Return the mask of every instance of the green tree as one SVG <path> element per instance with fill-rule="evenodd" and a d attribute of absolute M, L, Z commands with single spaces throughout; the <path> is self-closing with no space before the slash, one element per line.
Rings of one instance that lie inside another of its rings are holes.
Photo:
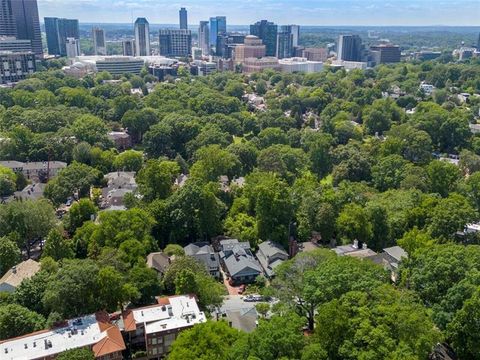
<path fill-rule="evenodd" d="M 193 178 L 199 179 L 205 182 L 214 181 L 218 181 L 219 177 L 226 174 L 230 179 L 235 175 L 239 175 L 240 163 L 237 157 L 226 150 L 221 149 L 219 145 L 210 145 L 199 149 L 195 154 L 195 159 L 197 160 L 192 167 L 190 171 Z"/>
<path fill-rule="evenodd" d="M 153 302 L 155 297 L 156 296 L 160 295 L 160 283 L 156 271 L 152 269 L 145 267 L 137 265 L 130 270 L 128 275 L 128 279 L 130 283 L 135 285 L 141 295 L 134 302 L 134 304 L 149 304 Z"/>
<path fill-rule="evenodd" d="M 399 155 L 391 155 L 380 159 L 379 163 L 372 167 L 372 180 L 375 186 L 378 190 L 383 191 L 387 190 L 391 188 L 398 188 L 404 179 L 406 174 L 406 169 L 409 163 L 405 160 Z"/>
<path fill-rule="evenodd" d="M 73 162 L 64 169 L 60 171 L 58 175 L 48 183 L 45 189 L 45 197 L 50 200 L 56 205 L 63 203 L 67 200 L 67 198 L 77 193 L 79 197 L 86 197 L 89 193 L 90 187 L 93 185 L 98 184 L 103 175 L 96 169 L 84 164 Z"/>
<path fill-rule="evenodd" d="M 71 206 L 67 217 L 65 222 L 68 230 L 70 234 L 74 234 L 77 228 L 81 227 L 86 221 L 92 220 L 92 216 L 95 217 L 98 210 L 94 203 L 90 199 L 84 198 L 75 203 Z"/>
<path fill-rule="evenodd" d="M 4 197 L 12 195 L 16 189 L 16 185 L 17 177 L 14 172 L 10 169 L 2 166 L 0 166 L 0 197 Z"/>
<path fill-rule="evenodd" d="M 166 199 L 172 192 L 172 187 L 176 178 L 180 173 L 180 167 L 176 162 L 171 161 L 148 160 L 143 169 L 139 171 L 136 181 L 139 185 L 140 192 L 145 196 L 145 200 L 152 201 L 155 199 Z"/>
<path fill-rule="evenodd" d="M 455 190 L 457 183 L 461 177 L 461 173 L 457 166 L 444 161 L 434 160 L 427 167 L 427 174 L 429 182 L 431 192 L 440 194 L 443 197 L 447 197 L 449 193 Z"/>
<path fill-rule="evenodd" d="M 94 354 L 91 349 L 83 348 L 76 348 L 78 349 L 73 349 L 65 351 L 59 354 L 56 359 L 63 360 L 94 360 L 95 358 Z"/>
<path fill-rule="evenodd" d="M 167 256 L 171 256 L 175 255 L 177 257 L 186 255 L 185 254 L 184 249 L 179 245 L 177 244 L 168 244 L 163 251 Z"/>
<path fill-rule="evenodd" d="M 294 359 L 299 358 L 305 343 L 305 338 L 302 332 L 303 322 L 301 318 L 296 314 L 291 312 L 280 316 L 274 316 L 269 320 L 260 319 L 258 328 L 251 334 L 249 339 L 250 349 L 250 356 L 261 359 L 268 360 L 272 360 L 284 358 Z"/>
<path fill-rule="evenodd" d="M 350 243 L 355 239 L 363 243 L 368 243 L 372 235 L 372 225 L 369 220 L 367 212 L 365 208 L 356 204 L 348 204 L 340 213 L 336 221 L 336 227 L 339 236 L 344 243 Z"/>
<path fill-rule="evenodd" d="M 463 306 L 455 315 L 452 321 L 447 328 L 447 338 L 450 339 L 452 345 L 461 359 L 476 359 L 480 351 L 480 315 L 479 311 L 480 305 L 480 288 L 477 289 L 471 298 L 466 301 Z"/>
<path fill-rule="evenodd" d="M 57 261 L 66 258 L 73 258 L 74 254 L 71 241 L 64 238 L 60 230 L 53 228 L 49 233 L 46 239 L 46 243 L 41 257 L 50 257 Z"/>
<path fill-rule="evenodd" d="M 315 332 L 311 342 L 317 344 L 327 351 L 329 359 L 342 359 L 346 357 L 361 359 L 365 358 L 372 359 L 399 358 L 426 359 L 433 347 L 442 337 L 429 317 L 429 313 L 422 305 L 415 302 L 412 295 L 400 292 L 388 286 L 377 289 L 365 289 L 369 292 L 350 292 L 321 306 L 318 311 L 316 328 L 324 330 Z"/>
<path fill-rule="evenodd" d="M 92 145 L 99 143 L 100 144 L 108 144 L 107 132 L 107 128 L 102 120 L 92 115 L 83 115 L 76 120 L 71 126 L 72 133 L 78 141 L 84 141 Z"/>
<path fill-rule="evenodd" d="M 216 360 L 233 359 L 230 354 L 232 345 L 245 335 L 237 330 L 228 326 L 228 324 L 222 321 L 214 322 L 210 320 L 205 323 L 199 324 L 191 328 L 181 332 L 171 347 L 171 351 L 168 357 L 171 360 Z"/>
<path fill-rule="evenodd" d="M 43 329 L 45 322 L 45 318 L 42 316 L 19 305 L 15 304 L 9 304 L 5 305 L 0 305 L 0 340 L 4 340 L 9 338 L 16 337 Z"/>
<path fill-rule="evenodd" d="M 14 240 L 7 236 L 3 236 L 5 237 L 0 237 L 0 276 L 4 274 L 21 260 L 21 252 L 18 246 Z"/>
<path fill-rule="evenodd" d="M 35 201 L 12 202 L 0 207 L 0 236 L 14 234 L 18 247 L 27 251 L 29 257 L 31 247 L 36 240 L 43 239 L 56 224 L 56 220 L 54 210 L 50 203 L 43 199 Z"/>
<path fill-rule="evenodd" d="M 142 166 L 143 162 L 143 155 L 140 151 L 128 150 L 123 152 L 116 156 L 113 163 L 114 167 L 118 170 L 127 171 L 131 171 L 136 172 L 140 170 Z"/>

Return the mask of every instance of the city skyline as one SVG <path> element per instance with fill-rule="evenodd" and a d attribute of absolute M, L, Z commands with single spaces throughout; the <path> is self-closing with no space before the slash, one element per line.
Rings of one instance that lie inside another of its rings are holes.
<path fill-rule="evenodd" d="M 480 11 L 480 2 L 473 0 L 438 1 L 432 0 L 408 0 L 386 1 L 376 0 L 366 1 L 344 0 L 325 0 L 320 3 L 316 0 L 249 0 L 233 3 L 227 7 L 220 0 L 185 0 L 181 2 L 163 3 L 156 0 L 118 0 L 108 3 L 102 0 L 78 0 L 74 2 L 67 0 L 38 0 L 40 18 L 53 16 L 78 18 L 81 22 L 130 23 L 138 17 L 146 16 L 151 24 L 177 24 L 179 7 L 185 7 L 189 13 L 189 24 L 196 24 L 213 16 L 227 16 L 229 24 L 236 25 L 249 24 L 266 18 L 276 23 L 297 23 L 301 25 L 325 25 L 329 26 L 342 25 L 370 26 L 379 25 L 401 26 L 436 25 L 459 26 L 480 26 L 478 18 Z"/>

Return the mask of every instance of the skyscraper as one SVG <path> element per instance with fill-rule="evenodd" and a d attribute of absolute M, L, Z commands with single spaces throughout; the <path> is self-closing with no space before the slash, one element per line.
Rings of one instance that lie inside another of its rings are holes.
<path fill-rule="evenodd" d="M 44 19 L 45 23 L 45 27 L 47 38 L 47 43 L 48 51 L 49 55 L 62 56 L 67 56 L 67 51 L 66 46 L 68 37 L 79 40 L 79 23 L 77 19 L 54 18 L 50 17 L 47 17 Z"/>
<path fill-rule="evenodd" d="M 212 47 L 216 47 L 217 42 L 217 38 L 219 34 L 223 34 L 227 32 L 226 17 L 224 16 L 216 16 L 218 17 L 214 17 L 210 18 L 210 46 Z"/>
<path fill-rule="evenodd" d="M 0 0 L 0 36 L 16 37 L 17 33 L 16 29 L 16 25 L 12 10 L 11 0 Z"/>
<path fill-rule="evenodd" d="M 209 22 L 207 21 L 201 21 L 200 24 L 198 33 L 199 43 L 199 47 L 202 51 L 202 55 L 207 57 L 210 53 L 209 38 Z"/>
<path fill-rule="evenodd" d="M 150 43 L 149 24 L 146 18 L 138 18 L 135 22 L 134 28 L 135 36 L 135 56 L 150 56 Z"/>
<path fill-rule="evenodd" d="M 105 35 L 105 33 L 103 29 L 96 27 L 92 28 L 92 32 L 94 51 L 95 55 L 106 55 L 107 53 Z"/>
<path fill-rule="evenodd" d="M 135 41 L 133 40 L 125 40 L 122 42 L 123 54 L 125 56 L 135 56 Z"/>
<path fill-rule="evenodd" d="M 340 35 L 339 38 L 337 50 L 337 60 L 350 61 L 354 61 L 358 62 L 362 61 L 362 41 L 359 35 Z"/>
<path fill-rule="evenodd" d="M 0 35 L 13 36 L 20 40 L 31 40 L 32 49 L 36 56 L 39 58 L 43 57 L 43 49 L 41 37 L 40 24 L 38 14 L 37 0 L 0 0 Z"/>
<path fill-rule="evenodd" d="M 71 38 L 67 38 L 66 43 L 66 53 L 68 58 L 74 58 L 80 55 L 80 43 L 79 39 Z"/>
<path fill-rule="evenodd" d="M 280 30 L 277 34 L 277 42 L 276 57 L 280 59 L 292 57 L 293 53 L 293 39 L 294 35 L 292 34 L 290 26 L 281 26 Z"/>
<path fill-rule="evenodd" d="M 188 30 L 188 20 L 187 11 L 186 9 L 182 7 L 179 12 L 180 29 L 184 30 Z"/>
<path fill-rule="evenodd" d="M 300 32 L 300 26 L 298 25 L 288 25 L 288 29 L 289 28 L 291 33 L 293 36 L 293 47 L 295 47 L 299 46 Z"/>
<path fill-rule="evenodd" d="M 160 55 L 168 57 L 186 57 L 191 55 L 191 39 L 192 41 L 191 31 L 182 29 L 178 30 L 174 30 L 162 29 L 159 33 L 159 43 Z"/>
<path fill-rule="evenodd" d="M 250 26 L 250 34 L 258 37 L 262 39 L 263 43 L 266 47 L 266 56 L 276 56 L 277 48 L 277 38 L 278 26 L 273 23 L 266 20 L 262 20 Z"/>

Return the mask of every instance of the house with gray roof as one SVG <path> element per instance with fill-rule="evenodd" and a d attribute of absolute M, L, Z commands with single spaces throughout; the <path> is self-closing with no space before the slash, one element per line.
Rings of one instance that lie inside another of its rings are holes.
<path fill-rule="evenodd" d="M 0 292 L 4 292 L 13 293 L 17 287 L 21 284 L 22 281 L 33 277 L 36 273 L 40 271 L 40 264 L 32 259 L 29 259 L 14 266 L 4 274 L 0 279 Z"/>
<path fill-rule="evenodd" d="M 161 278 L 162 278 L 171 263 L 171 260 L 169 256 L 162 252 L 156 252 L 148 254 L 146 263 L 148 267 L 154 269 L 157 273 L 160 279 Z"/>
<path fill-rule="evenodd" d="M 266 241 L 259 244 L 259 248 L 256 254 L 257 258 L 264 269 L 265 273 L 268 278 L 272 278 L 274 275 L 274 269 L 279 265 L 288 259 L 288 253 L 278 244 L 271 241 Z"/>
<path fill-rule="evenodd" d="M 198 242 L 196 243 L 192 243 L 184 247 L 185 254 L 194 258 L 199 262 L 204 264 L 207 270 L 210 274 L 216 278 L 220 278 L 220 264 L 218 255 L 210 244 L 206 242 Z"/>
<path fill-rule="evenodd" d="M 225 271 L 229 277 L 232 284 L 241 284 L 254 282 L 257 277 L 263 273 L 261 265 L 255 258 L 252 253 L 249 242 L 240 242 L 236 239 L 227 239 L 220 241 L 221 252 L 220 250 L 220 258 Z"/>
<path fill-rule="evenodd" d="M 382 266 L 391 273 L 391 280 L 395 283 L 398 279 L 399 268 L 400 264 L 403 260 L 408 258 L 408 254 L 404 249 L 399 246 L 394 246 L 387 248 L 383 249 L 383 252 L 367 258 L 368 259 Z"/>
<path fill-rule="evenodd" d="M 125 210 L 124 201 L 124 197 L 126 194 L 135 192 L 137 188 L 135 177 L 135 172 L 125 172 L 117 171 L 105 175 L 105 179 L 107 180 L 107 186 L 102 189 L 102 193 L 101 208 L 105 209 L 112 208 L 123 210 Z"/>

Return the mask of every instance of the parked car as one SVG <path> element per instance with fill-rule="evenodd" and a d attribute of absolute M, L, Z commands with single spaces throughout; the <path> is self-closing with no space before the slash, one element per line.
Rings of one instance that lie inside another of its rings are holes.
<path fill-rule="evenodd" d="M 264 298 L 260 295 L 246 295 L 243 300 L 246 302 L 259 302 L 264 301 Z"/>

